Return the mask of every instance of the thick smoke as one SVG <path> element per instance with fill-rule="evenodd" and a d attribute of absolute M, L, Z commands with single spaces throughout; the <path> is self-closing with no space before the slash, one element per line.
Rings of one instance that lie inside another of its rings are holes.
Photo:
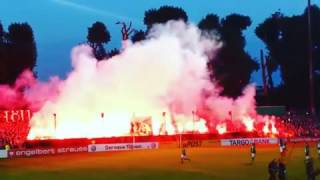
<path fill-rule="evenodd" d="M 244 95 L 235 100 L 219 96 L 220 88 L 210 80 L 207 68 L 208 56 L 214 57 L 221 45 L 218 41 L 202 36 L 200 30 L 194 25 L 181 22 L 170 22 L 164 25 L 157 25 L 150 30 L 147 40 L 127 46 L 120 54 L 108 60 L 98 61 L 93 57 L 91 47 L 83 45 L 75 47 L 72 51 L 72 65 L 73 69 L 65 80 L 54 77 L 48 82 L 35 82 L 29 83 L 29 87 L 25 94 L 26 98 L 37 111 L 30 122 L 31 128 L 28 139 L 42 138 L 103 137 L 129 135 L 132 128 L 132 120 L 141 117 L 151 117 L 152 130 L 153 134 L 172 134 L 180 132 L 195 131 L 201 132 L 216 131 L 215 128 L 232 115 L 232 121 L 246 124 L 242 118 L 255 115 L 255 88 L 251 85 L 244 90 Z"/>

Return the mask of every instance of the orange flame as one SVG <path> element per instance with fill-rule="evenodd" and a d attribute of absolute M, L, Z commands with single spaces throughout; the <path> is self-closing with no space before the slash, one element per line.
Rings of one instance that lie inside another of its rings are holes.
<path fill-rule="evenodd" d="M 270 118 L 266 116 L 267 117 L 264 117 L 265 124 L 263 128 L 263 129 L 264 134 L 268 134 L 270 133 L 274 135 L 279 133 L 278 132 L 278 131 L 275 125 L 275 121 L 273 117 Z"/>
<path fill-rule="evenodd" d="M 255 129 L 254 126 L 254 119 L 248 116 L 243 116 L 242 119 L 242 123 L 246 126 L 246 130 L 249 132 L 251 132 Z"/>
<path fill-rule="evenodd" d="M 226 133 L 227 129 L 227 128 L 225 123 L 221 123 L 223 124 L 218 124 L 216 127 L 216 129 L 220 135 Z"/>

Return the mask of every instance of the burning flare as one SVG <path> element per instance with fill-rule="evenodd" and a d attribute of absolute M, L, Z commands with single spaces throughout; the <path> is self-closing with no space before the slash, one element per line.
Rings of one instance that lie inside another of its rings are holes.
<path fill-rule="evenodd" d="M 254 119 L 253 119 L 250 117 L 246 116 L 242 118 L 242 121 L 245 126 L 246 126 L 246 130 L 249 132 L 251 132 L 255 129 L 254 126 Z"/>
<path fill-rule="evenodd" d="M 227 129 L 226 124 L 224 123 L 220 124 L 218 124 L 216 128 L 216 130 L 217 130 L 219 134 L 223 134 L 226 133 Z"/>

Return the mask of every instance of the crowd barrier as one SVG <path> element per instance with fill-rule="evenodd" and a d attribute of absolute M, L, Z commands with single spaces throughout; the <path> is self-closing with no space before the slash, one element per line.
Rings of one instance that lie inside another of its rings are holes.
<path fill-rule="evenodd" d="M 171 136 L 159 137 L 127 138 L 129 137 L 121 138 L 108 138 L 79 140 L 54 140 L 53 143 L 47 143 L 50 141 L 44 141 L 46 146 L 33 147 L 21 149 L 13 149 L 8 151 L 4 150 L 0 150 L 0 158 L 30 157 L 35 156 L 50 155 L 85 152 L 86 153 L 100 152 L 121 151 L 149 149 L 176 148 L 184 147 L 182 148 L 217 147 L 248 146 L 253 143 L 260 145 L 276 145 L 280 142 L 278 138 L 270 138 L 266 137 L 256 138 L 223 138 L 221 139 L 217 138 L 211 139 L 211 137 L 202 135 L 198 136 L 193 135 L 191 136 L 185 136 L 181 137 Z M 289 143 L 314 142 L 319 142 L 320 138 L 290 138 L 284 140 Z M 155 141 L 146 141 L 151 139 Z M 35 144 L 39 145 L 40 141 Z M 49 145 L 51 147 L 45 147 Z"/>

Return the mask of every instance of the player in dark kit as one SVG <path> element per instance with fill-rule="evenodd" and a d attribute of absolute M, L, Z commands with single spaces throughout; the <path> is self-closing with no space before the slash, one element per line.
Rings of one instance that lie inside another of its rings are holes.
<path fill-rule="evenodd" d="M 187 156 L 185 148 L 182 148 L 181 153 L 181 163 L 184 163 L 185 160 L 191 161 Z"/>
<path fill-rule="evenodd" d="M 269 163 L 268 168 L 269 176 L 269 180 L 276 180 L 276 177 L 278 169 L 278 165 L 276 161 L 276 159 L 274 159 Z"/>
<path fill-rule="evenodd" d="M 307 180 L 315 180 L 314 164 L 312 159 L 310 158 L 308 159 L 306 159 L 306 166 Z"/>
<path fill-rule="evenodd" d="M 285 180 L 286 178 L 286 167 L 285 163 L 281 160 L 279 160 L 278 167 L 279 173 L 278 171 L 278 176 L 279 180 Z"/>
<path fill-rule="evenodd" d="M 256 148 L 255 143 L 252 143 L 251 146 L 250 150 L 251 154 L 251 161 L 254 162 L 256 155 Z"/>
<path fill-rule="evenodd" d="M 306 143 L 305 148 L 305 152 L 304 150 L 305 154 L 305 160 L 311 159 L 310 158 L 310 148 L 308 143 Z"/>

